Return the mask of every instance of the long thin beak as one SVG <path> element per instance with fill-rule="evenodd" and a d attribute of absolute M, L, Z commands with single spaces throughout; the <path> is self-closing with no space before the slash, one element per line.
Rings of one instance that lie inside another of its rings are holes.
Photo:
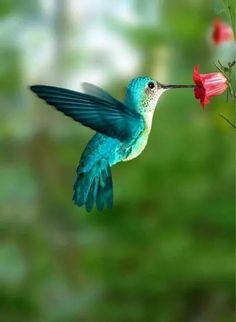
<path fill-rule="evenodd" d="M 163 89 L 169 89 L 184 88 L 193 88 L 196 86 L 194 85 L 180 85 L 182 84 L 178 85 L 174 85 L 170 84 L 166 85 L 164 84 L 160 84 Z"/>

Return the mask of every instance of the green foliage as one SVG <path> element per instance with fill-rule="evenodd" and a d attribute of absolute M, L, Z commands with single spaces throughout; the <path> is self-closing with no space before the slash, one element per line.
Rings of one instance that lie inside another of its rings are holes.
<path fill-rule="evenodd" d="M 65 71 L 76 68 L 79 74 L 87 61 L 92 62 L 93 55 L 100 63 L 101 51 L 83 46 L 83 33 L 88 27 L 82 16 L 72 24 L 67 12 L 63 9 L 66 2 L 60 0 L 52 13 L 40 11 L 40 1 L 1 1 L 0 6 L 1 17 L 24 17 L 24 24 L 1 42 L 0 59 L 5 62 L 0 69 L 1 103 L 0 136 L 0 240 L 0 320 L 4 322 L 153 322 L 182 322 L 197 321 L 232 322 L 234 318 L 234 130 L 217 115 L 218 110 L 233 119 L 233 107 L 224 96 L 213 99 L 211 104 L 203 113 L 191 90 L 172 91 L 162 96 L 156 112 L 148 146 L 140 157 L 130 162 L 120 164 L 113 169 L 115 201 L 114 209 L 87 215 L 83 209 L 75 207 L 71 201 L 73 178 L 81 153 L 92 132 L 67 119 L 34 98 L 27 88 L 31 82 L 52 83 L 67 86 L 68 76 Z M 130 44 L 141 57 L 137 74 L 149 74 L 164 83 L 191 83 L 193 65 L 200 64 L 207 72 L 214 71 L 213 49 L 207 41 L 207 32 L 214 18 L 216 5 L 203 1 L 155 1 L 156 14 L 160 19 L 151 26 L 142 21 L 130 25 L 121 20 L 111 22 L 110 11 L 101 21 Z M 104 71 L 108 76 L 106 89 L 120 99 L 127 82 L 126 78 L 137 76 L 116 73 L 108 68 Z M 44 55 L 45 62 L 36 61 L 35 45 L 42 49 L 47 38 L 39 33 L 45 29 L 53 35 L 50 45 L 55 46 L 54 52 L 55 58 L 49 67 Z M 146 8 L 143 1 L 134 1 L 133 11 L 139 17 L 144 16 Z M 78 42 L 80 47 L 72 46 L 70 41 L 76 28 L 80 30 Z M 34 41 L 29 56 L 29 46 L 22 39 L 30 40 L 31 34 Z M 98 27 L 91 21 L 91 31 Z"/>

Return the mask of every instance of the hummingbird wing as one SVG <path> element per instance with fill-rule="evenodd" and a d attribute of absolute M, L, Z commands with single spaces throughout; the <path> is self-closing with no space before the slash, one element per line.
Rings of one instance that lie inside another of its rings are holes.
<path fill-rule="evenodd" d="M 144 128 L 144 120 L 142 116 L 128 106 L 110 96 L 110 95 L 93 85 L 85 86 L 90 93 L 96 94 L 96 96 L 67 89 L 52 86 L 40 85 L 35 85 L 30 87 L 33 92 L 46 101 L 49 105 L 53 105 L 56 109 L 73 118 L 73 119 L 90 128 L 105 135 L 116 138 L 122 141 L 132 139 L 138 136 Z"/>
<path fill-rule="evenodd" d="M 99 87 L 90 83 L 84 82 L 83 81 L 82 86 L 85 92 L 86 93 L 90 95 L 98 97 L 104 100 L 112 103 L 113 104 L 120 104 L 120 101 L 119 101 L 113 97 L 105 91 Z"/>

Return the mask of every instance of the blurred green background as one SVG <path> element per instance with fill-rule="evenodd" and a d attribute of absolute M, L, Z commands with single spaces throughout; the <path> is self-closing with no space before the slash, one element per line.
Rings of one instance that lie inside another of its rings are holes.
<path fill-rule="evenodd" d="M 214 64 L 218 58 L 224 62 L 230 59 L 232 43 L 216 48 L 211 43 L 211 27 L 217 13 L 227 22 L 221 1 L 189 0 L 142 1 L 137 0 L 103 1 L 48 0 L 18 1 L 0 0 L 0 227 L 0 322 L 7 322 L 186 322 L 234 322 L 234 130 L 217 115 L 221 112 L 232 120 L 234 107 L 226 99 L 226 95 L 212 99 L 212 104 L 202 111 L 191 90 L 170 91 L 162 96 L 158 105 L 148 145 L 140 157 L 130 162 L 120 164 L 112 169 L 115 195 L 114 210 L 87 214 L 72 204 L 72 184 L 81 153 L 93 132 L 57 112 L 29 92 L 28 85 L 38 83 L 56 85 L 78 90 L 81 81 L 89 81 L 105 89 L 119 99 L 123 99 L 127 82 L 138 75 L 149 75 L 164 83 L 192 83 L 192 72 L 194 64 L 200 64 L 200 72 L 216 72 Z"/>

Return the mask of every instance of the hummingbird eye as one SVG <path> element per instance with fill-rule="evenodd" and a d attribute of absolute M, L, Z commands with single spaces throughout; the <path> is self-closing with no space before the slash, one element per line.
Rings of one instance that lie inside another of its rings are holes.
<path fill-rule="evenodd" d="M 154 82 L 149 82 L 148 85 L 149 88 L 152 89 L 155 87 L 155 86 Z"/>

